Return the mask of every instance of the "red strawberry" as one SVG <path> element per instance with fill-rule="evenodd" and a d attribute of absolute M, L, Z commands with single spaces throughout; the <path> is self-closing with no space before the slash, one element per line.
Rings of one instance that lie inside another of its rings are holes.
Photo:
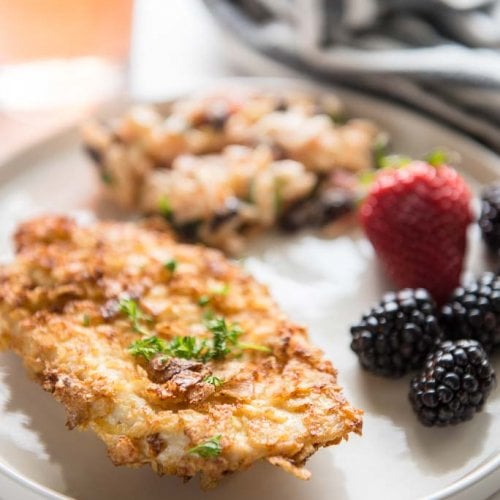
<path fill-rule="evenodd" d="M 360 209 L 361 222 L 386 272 L 396 285 L 402 288 L 426 288 L 439 303 L 443 303 L 459 283 L 466 246 L 466 231 L 473 218 L 470 205 L 471 194 L 465 182 L 455 170 L 445 165 L 435 167 L 423 162 L 415 161 L 400 169 L 387 169 L 378 175 Z"/>

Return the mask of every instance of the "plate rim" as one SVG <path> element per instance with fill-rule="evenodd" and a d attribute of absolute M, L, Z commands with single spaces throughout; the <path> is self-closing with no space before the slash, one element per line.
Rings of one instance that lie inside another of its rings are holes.
<path fill-rule="evenodd" d="M 73 500 L 75 498 L 64 495 L 49 487 L 43 485 L 37 481 L 31 479 L 13 467 L 3 462 L 0 462 L 0 474 L 12 480 L 19 485 L 29 490 L 34 493 L 41 495 L 42 498 L 49 500 Z"/>
<path fill-rule="evenodd" d="M 135 103 L 149 103 L 161 106 L 186 94 L 203 92 L 214 88 L 228 86 L 241 86 L 261 88 L 295 88 L 318 93 L 331 93 L 340 95 L 341 101 L 345 95 L 350 99 L 360 99 L 365 102 L 382 103 L 391 108 L 411 116 L 416 116 L 444 130 L 449 134 L 477 151 L 487 164 L 496 164 L 500 175 L 500 156 L 483 144 L 452 126 L 415 109 L 393 102 L 386 98 L 347 88 L 341 85 L 331 85 L 294 76 L 276 76 L 270 77 L 242 76 L 209 79 L 201 83 L 194 83 L 186 88 L 182 93 L 176 92 L 159 100 L 115 98 L 99 107 L 93 115 L 98 116 L 122 109 L 126 106 Z M 461 477 L 426 497 L 433 500 L 445 499 L 478 487 L 483 480 L 500 471 L 500 450 L 487 457 L 484 461 Z M 67 124 L 30 143 L 7 157 L 0 162 L 0 173 L 7 170 L 17 163 L 22 161 L 25 156 L 33 153 L 42 148 L 50 148 L 51 145 L 78 133 L 82 119 L 76 119 L 73 123 Z M 0 474 L 46 499 L 53 500 L 72 500 L 73 498 L 33 480 L 12 466 L 0 460 Z M 495 494 L 495 490 L 488 493 Z"/>

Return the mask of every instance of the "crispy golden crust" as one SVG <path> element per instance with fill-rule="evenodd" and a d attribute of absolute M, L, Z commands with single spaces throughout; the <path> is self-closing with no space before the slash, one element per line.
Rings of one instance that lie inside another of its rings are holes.
<path fill-rule="evenodd" d="M 352 408 L 343 397 L 333 368 L 320 351 L 309 344 L 305 329 L 288 321 L 262 286 L 215 250 L 175 243 L 166 233 L 129 224 L 101 223 L 82 228 L 68 218 L 45 217 L 22 224 L 16 235 L 17 261 L 0 270 L 0 343 L 16 351 L 36 380 L 66 406 L 69 428 L 92 428 L 107 445 L 109 456 L 116 465 L 137 466 L 148 463 L 160 474 L 175 474 L 188 479 L 200 471 L 202 487 L 213 487 L 226 473 L 244 469 L 263 458 L 304 479 L 310 475 L 303 467 L 306 459 L 319 447 L 338 443 L 352 432 L 361 433 L 361 411 Z M 200 296 L 212 293 L 215 286 L 226 283 L 231 287 L 229 293 L 212 296 L 211 305 L 217 313 L 244 328 L 242 340 L 269 346 L 273 354 L 246 351 L 242 357 L 204 363 L 173 358 L 163 367 L 134 358 L 126 349 L 137 337 L 127 317 L 118 310 L 118 299 L 125 294 L 136 299 L 142 310 L 153 318 L 146 328 L 167 340 L 177 335 L 208 335 L 202 324 L 202 307 L 197 303 Z M 216 458 L 204 458 L 188 453 L 189 449 L 220 433 L 223 452 Z M 217 388 L 203 380 L 210 373 L 224 380 L 224 384 Z M 179 266 L 173 274 L 163 263 L 174 257 Z"/>

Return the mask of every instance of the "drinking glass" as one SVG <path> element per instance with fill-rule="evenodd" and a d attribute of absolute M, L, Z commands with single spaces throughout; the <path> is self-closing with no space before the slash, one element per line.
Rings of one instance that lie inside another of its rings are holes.
<path fill-rule="evenodd" d="M 125 87 L 126 71 L 130 42 L 133 0 L 0 0 L 0 110 L 32 110 L 101 101 Z"/>

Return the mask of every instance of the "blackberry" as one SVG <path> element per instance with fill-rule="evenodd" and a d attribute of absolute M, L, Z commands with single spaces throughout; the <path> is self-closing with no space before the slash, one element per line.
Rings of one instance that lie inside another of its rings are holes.
<path fill-rule="evenodd" d="M 423 371 L 411 380 L 409 397 L 413 408 L 419 419 L 425 426 L 440 426 L 453 425 L 471 419 L 475 413 L 481 410 L 488 396 L 495 384 L 495 374 L 485 351 L 476 340 L 460 340 L 458 341 L 446 341 L 440 344 L 435 352 L 428 355 Z"/>
<path fill-rule="evenodd" d="M 500 182 L 489 186 L 484 189 L 481 196 L 481 213 L 478 221 L 482 234 L 483 239 L 488 247 L 493 252 L 500 253 Z"/>
<path fill-rule="evenodd" d="M 454 340 L 461 339 L 475 339 L 481 343 L 487 353 L 491 352 L 500 342 L 500 274 L 486 272 L 475 282 L 469 285 L 458 287 L 453 293 L 449 303 L 443 306 L 440 319 L 446 338 Z"/>
<path fill-rule="evenodd" d="M 425 358 L 428 353 L 442 337 L 442 333 L 437 321 L 435 304 L 429 293 L 423 289 L 405 289 L 398 292 L 393 292 L 385 294 L 380 304 L 362 317 L 359 323 L 351 327 L 351 333 L 352 337 L 351 348 L 358 356 L 362 367 L 377 374 L 392 377 L 399 377 L 411 370 L 421 367 Z"/>

